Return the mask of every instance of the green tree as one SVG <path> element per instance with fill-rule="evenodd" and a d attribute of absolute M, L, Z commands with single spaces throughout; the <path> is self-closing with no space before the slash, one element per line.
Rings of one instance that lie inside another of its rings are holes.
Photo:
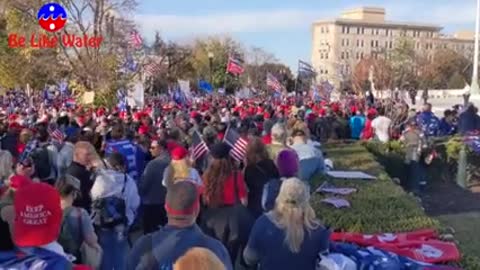
<path fill-rule="evenodd" d="M 419 66 L 419 58 L 423 57 L 420 55 L 416 55 L 415 51 L 414 42 L 408 38 L 404 37 L 399 39 L 393 51 L 392 50 L 390 61 L 392 69 L 393 75 L 393 83 L 395 87 L 404 87 L 407 85 L 418 85 L 418 78 L 417 74 Z"/>
<path fill-rule="evenodd" d="M 436 51 L 433 60 L 424 67 L 421 76 L 421 85 L 425 88 L 443 89 L 450 88 L 451 84 L 457 85 L 464 84 L 457 88 L 464 88 L 466 79 L 470 76 L 465 72 L 471 64 L 471 62 L 463 56 L 452 50 L 446 49 Z"/>
<path fill-rule="evenodd" d="M 66 48 L 61 41 L 58 49 L 43 50 L 37 50 L 29 48 L 18 50 L 18 55 L 25 57 L 24 62 L 20 57 L 17 62 L 21 64 L 22 69 L 32 68 L 34 72 L 24 72 L 23 78 L 13 77 L 17 84 L 26 80 L 31 83 L 38 78 L 46 78 L 38 72 L 47 72 L 47 81 L 56 81 L 67 73 L 70 78 L 78 83 L 78 89 L 87 90 L 94 90 L 98 93 L 106 91 L 115 91 L 114 87 L 117 85 L 117 70 L 127 47 L 128 35 L 134 27 L 133 23 L 127 19 L 126 14 L 131 12 L 136 7 L 136 0 L 97 0 L 93 1 L 62 0 L 58 1 L 64 6 L 69 16 L 68 24 L 61 30 L 59 34 L 68 35 L 74 34 L 78 36 L 103 36 L 102 46 L 95 48 L 84 47 L 80 48 Z M 7 29 L 11 29 L 15 32 L 27 36 L 33 33 L 41 33 L 47 35 L 55 35 L 46 32 L 39 28 L 36 16 L 37 11 L 44 2 L 36 0 L 18 0 L 8 2 L 6 6 L 7 16 L 13 14 L 15 19 L 8 19 Z"/>
<path fill-rule="evenodd" d="M 230 92 L 239 87 L 243 83 L 247 81 L 245 77 L 238 78 L 235 76 L 226 73 L 227 64 L 229 55 L 239 55 L 240 57 L 244 57 L 244 50 L 239 42 L 236 41 L 230 37 L 207 37 L 209 38 L 196 40 L 192 50 L 192 63 L 195 70 L 195 74 L 197 78 L 209 80 L 211 74 L 212 79 L 212 83 L 215 88 L 223 87 L 225 85 Z M 212 62 L 212 69 L 210 69 L 210 61 Z M 213 56 L 211 60 L 208 55 Z"/>

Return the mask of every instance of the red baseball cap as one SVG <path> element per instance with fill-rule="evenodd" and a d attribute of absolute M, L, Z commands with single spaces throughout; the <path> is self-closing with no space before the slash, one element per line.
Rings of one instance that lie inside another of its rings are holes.
<path fill-rule="evenodd" d="M 138 132 L 141 136 L 142 135 L 148 134 L 149 128 L 150 127 L 146 126 L 143 125 L 139 127 Z"/>
<path fill-rule="evenodd" d="M 175 148 L 171 151 L 171 156 L 172 160 L 181 160 L 185 158 L 188 154 L 188 151 L 183 147 L 180 146 Z"/>
<path fill-rule="evenodd" d="M 14 203 L 16 218 L 15 217 L 13 239 L 15 244 L 19 247 L 36 247 L 48 244 L 57 240 L 59 236 L 62 220 L 62 211 L 60 203 L 60 194 L 51 186 L 44 183 L 32 183 L 17 190 L 15 194 Z"/>
<path fill-rule="evenodd" d="M 25 176 L 19 175 L 13 175 L 10 179 L 10 185 L 9 183 L 10 188 L 17 190 L 28 185 L 32 183 L 31 179 Z"/>

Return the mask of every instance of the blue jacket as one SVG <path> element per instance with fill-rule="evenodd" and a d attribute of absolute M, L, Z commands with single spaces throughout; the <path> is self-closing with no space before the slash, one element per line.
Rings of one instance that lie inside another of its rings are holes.
<path fill-rule="evenodd" d="M 440 121 L 439 128 L 439 136 L 447 136 L 455 134 L 457 130 L 457 127 L 447 122 L 445 118 L 444 118 Z"/>
<path fill-rule="evenodd" d="M 221 242 L 204 234 L 197 225 L 185 228 L 179 228 L 168 225 L 151 234 L 142 237 L 136 241 L 127 258 L 126 270 L 143 269 L 173 269 L 172 266 L 178 258 L 184 255 L 190 248 L 199 247 L 208 249 L 216 255 L 224 265 L 226 270 L 233 270 L 232 264 L 228 252 Z"/>
<path fill-rule="evenodd" d="M 311 145 L 304 143 L 306 144 L 294 144 L 290 147 L 296 152 L 299 157 L 300 162 L 299 171 L 299 179 L 304 180 L 302 181 L 310 182 L 312 178 L 317 175 L 325 172 L 325 167 L 323 155 L 321 151 L 317 148 Z"/>
<path fill-rule="evenodd" d="M 286 231 L 278 227 L 271 219 L 269 213 L 261 216 L 255 223 L 252 229 L 248 243 L 243 253 L 245 261 L 248 265 L 259 265 L 259 269 L 266 270 L 283 270 L 300 269 L 311 270 L 315 269 L 318 254 L 328 250 L 329 244 L 330 231 L 321 226 L 309 232 L 305 231 L 304 238 L 298 253 L 293 253 L 285 243 Z"/>
<path fill-rule="evenodd" d="M 366 121 L 364 116 L 357 115 L 350 118 L 350 122 L 351 136 L 353 139 L 359 139 L 360 137 L 360 135 L 365 125 L 365 121 Z"/>
<path fill-rule="evenodd" d="M 422 131 L 426 136 L 438 136 L 439 134 L 439 128 L 440 122 L 438 118 L 431 112 L 421 112 L 417 117 L 417 123 Z"/>

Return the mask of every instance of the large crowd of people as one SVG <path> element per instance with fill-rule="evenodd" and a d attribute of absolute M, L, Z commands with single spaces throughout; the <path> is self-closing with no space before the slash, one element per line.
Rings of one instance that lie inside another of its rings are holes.
<path fill-rule="evenodd" d="M 34 108 L 17 107 L 2 113 L 0 129 L 0 270 L 40 263 L 53 266 L 45 269 L 178 269 L 315 269 L 319 254 L 328 250 L 330 232 L 310 206 L 311 180 L 332 167 L 320 145 L 329 140 L 346 139 L 387 141 L 394 139 L 403 140 L 407 149 L 406 160 L 412 174 L 408 188 L 417 195 L 424 181 L 421 170 L 428 138 L 463 133 L 480 128 L 480 122 L 475 106 L 445 111 L 445 118 L 437 119 L 428 103 L 418 113 L 402 102 L 374 101 L 367 105 L 362 99 L 352 98 L 339 102 L 315 102 L 308 97 L 301 96 L 282 99 L 263 97 L 240 100 L 226 96 L 206 96 L 182 105 L 172 102 L 149 102 L 145 109 L 88 108 L 51 105 Z"/>

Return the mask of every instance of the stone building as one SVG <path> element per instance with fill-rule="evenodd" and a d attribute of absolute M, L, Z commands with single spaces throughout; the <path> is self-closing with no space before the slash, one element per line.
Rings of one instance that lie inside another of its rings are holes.
<path fill-rule="evenodd" d="M 328 80 L 337 86 L 343 81 L 349 78 L 355 65 L 362 59 L 367 57 L 382 58 L 389 58 L 399 39 L 406 38 L 411 40 L 417 53 L 423 56 L 428 60 L 432 60 L 437 49 L 446 48 L 452 49 L 470 59 L 473 57 L 474 45 L 474 32 L 460 32 L 452 36 L 448 36 L 441 33 L 441 26 L 424 23 L 402 22 L 389 21 L 385 19 L 385 8 L 363 7 L 343 12 L 339 18 L 328 20 L 321 20 L 313 23 L 312 32 L 312 46 L 311 61 L 318 74 L 317 80 Z"/>

